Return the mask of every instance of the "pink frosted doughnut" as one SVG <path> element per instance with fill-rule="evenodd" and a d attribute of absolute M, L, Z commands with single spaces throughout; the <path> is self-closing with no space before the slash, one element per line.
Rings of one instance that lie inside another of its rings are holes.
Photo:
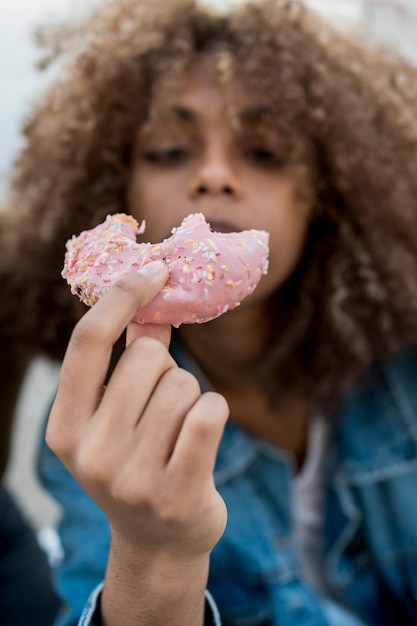
<path fill-rule="evenodd" d="M 153 323 L 170 324 L 176 327 L 183 323 L 206 322 L 238 306 L 245 297 L 253 292 L 263 274 L 267 274 L 268 262 L 268 232 L 256 230 L 228 233 L 217 233 L 211 230 L 203 215 L 199 213 L 187 216 L 178 228 L 173 228 L 171 236 L 159 244 L 137 243 L 136 236 L 144 231 L 144 222 L 140 227 L 133 217 L 123 214 L 109 215 L 103 223 L 92 229 L 73 237 L 67 242 L 64 266 L 62 275 L 71 287 L 71 292 L 78 295 L 85 304 L 92 306 L 119 277 L 127 274 L 154 260 L 161 259 L 167 264 L 169 271 L 169 281 L 152 302 L 138 311 L 134 319 L 140 323 Z"/>

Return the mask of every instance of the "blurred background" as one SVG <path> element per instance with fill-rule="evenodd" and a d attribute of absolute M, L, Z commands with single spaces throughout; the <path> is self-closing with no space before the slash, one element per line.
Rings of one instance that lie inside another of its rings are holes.
<path fill-rule="evenodd" d="M 0 73 L 2 86 L 0 104 L 0 207 L 7 197 L 8 177 L 11 165 L 21 145 L 20 128 L 32 106 L 40 97 L 54 76 L 54 69 L 41 72 L 36 71 L 36 62 L 39 56 L 34 40 L 33 33 L 36 26 L 90 9 L 95 4 L 99 4 L 100 0 L 15 0 L 0 0 Z M 58 515 L 57 507 L 42 490 L 36 481 L 35 471 L 36 453 L 47 408 L 53 396 L 59 372 L 59 365 L 40 358 L 32 365 L 26 378 L 24 392 L 18 407 L 15 423 L 11 458 L 6 477 L 7 483 L 13 491 L 30 521 L 39 529 L 53 525 Z M 392 45 L 417 64 L 417 0 L 307 0 L 305 2 L 340 28 L 357 30 L 385 44 Z M 204 0 L 204 2 L 220 9 L 239 0 Z"/>

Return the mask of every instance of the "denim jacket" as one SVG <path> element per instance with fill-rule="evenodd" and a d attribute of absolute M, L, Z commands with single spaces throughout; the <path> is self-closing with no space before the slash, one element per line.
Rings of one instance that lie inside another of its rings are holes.
<path fill-rule="evenodd" d="M 326 476 L 325 539 L 325 577 L 328 594 L 340 605 L 349 607 L 367 626 L 417 626 L 417 351 L 398 359 L 388 366 L 375 370 L 361 387 L 346 395 L 340 415 L 335 416 L 333 443 L 328 455 Z M 224 535 L 212 552 L 207 597 L 207 624 L 231 626 L 341 626 L 341 621 L 331 621 L 324 601 L 303 582 L 296 551 L 291 518 L 291 482 L 295 469 L 291 456 L 248 434 L 229 421 L 219 449 L 215 471 L 215 482 L 228 507 L 228 523 Z M 40 473 L 46 487 L 62 505 L 63 514 L 59 528 L 66 557 L 57 574 L 58 588 L 68 606 L 55 626 L 95 625 L 95 604 L 104 574 L 109 544 L 109 528 L 105 516 L 76 483 L 52 453 L 44 445 L 40 457 Z M 186 355 L 173 351 L 180 365 L 199 375 Z"/>

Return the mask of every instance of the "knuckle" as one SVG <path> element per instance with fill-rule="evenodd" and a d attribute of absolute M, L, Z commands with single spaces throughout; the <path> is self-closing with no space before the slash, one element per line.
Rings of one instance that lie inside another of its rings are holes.
<path fill-rule="evenodd" d="M 91 320 L 87 313 L 78 323 L 73 330 L 71 338 L 71 345 L 77 349 L 84 349 L 87 345 L 104 343 L 109 340 L 109 334 L 105 326 Z"/>
<path fill-rule="evenodd" d="M 134 351 L 138 351 L 143 359 L 157 367 L 164 368 L 171 368 L 176 364 L 163 344 L 158 340 L 154 338 L 146 336 L 142 336 L 134 340 L 129 346 L 129 350 Z"/>
<path fill-rule="evenodd" d="M 223 396 L 214 392 L 207 392 L 201 397 L 201 401 L 192 408 L 189 426 L 195 439 L 200 440 L 205 440 L 213 434 L 218 432 L 223 428 L 229 414 L 229 408 L 227 403 Z"/>
<path fill-rule="evenodd" d="M 128 275 L 120 277 L 114 284 L 113 287 L 114 292 L 119 292 L 122 296 L 126 295 L 129 297 L 134 297 L 136 294 L 135 283 L 136 276 Z"/>
<path fill-rule="evenodd" d="M 166 351 L 162 343 L 156 339 L 148 336 L 141 336 L 136 339 L 131 343 L 132 349 L 134 348 L 139 349 L 143 352 L 147 354 L 151 357 L 161 357 Z"/>
<path fill-rule="evenodd" d="M 230 411 L 227 401 L 224 396 L 216 392 L 207 392 L 205 395 L 207 399 L 211 402 L 212 408 L 212 412 L 215 418 L 222 420 L 226 420 L 228 418 Z"/>
<path fill-rule="evenodd" d="M 189 430 L 190 430 L 194 440 L 203 442 L 207 440 L 210 436 L 213 430 L 213 423 L 209 416 L 203 414 L 198 412 L 194 412 L 190 421 L 188 425 Z"/>
<path fill-rule="evenodd" d="M 177 368 L 166 373 L 166 377 L 180 396 L 184 396 L 198 398 L 201 394 L 200 386 L 196 378 L 189 372 L 181 368 Z"/>

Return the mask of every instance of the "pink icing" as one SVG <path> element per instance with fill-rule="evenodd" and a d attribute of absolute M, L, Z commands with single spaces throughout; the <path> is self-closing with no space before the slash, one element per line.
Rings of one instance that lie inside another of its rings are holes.
<path fill-rule="evenodd" d="M 188 215 L 178 228 L 174 228 L 170 237 L 157 244 L 135 242 L 137 235 L 144 232 L 144 222 L 140 227 L 133 217 L 123 214 L 109 215 L 103 223 L 67 241 L 65 260 L 62 275 L 71 287 L 71 292 L 78 295 L 83 302 L 90 306 L 94 304 L 120 276 L 128 274 L 153 260 L 163 259 L 169 270 L 168 282 L 158 295 L 146 306 L 138 311 L 134 319 L 140 323 L 152 323 L 171 324 L 176 327 L 183 323 L 206 322 L 238 306 L 245 297 L 253 292 L 263 274 L 268 272 L 268 232 L 256 230 L 228 233 L 217 233 L 211 230 L 202 213 Z"/>

